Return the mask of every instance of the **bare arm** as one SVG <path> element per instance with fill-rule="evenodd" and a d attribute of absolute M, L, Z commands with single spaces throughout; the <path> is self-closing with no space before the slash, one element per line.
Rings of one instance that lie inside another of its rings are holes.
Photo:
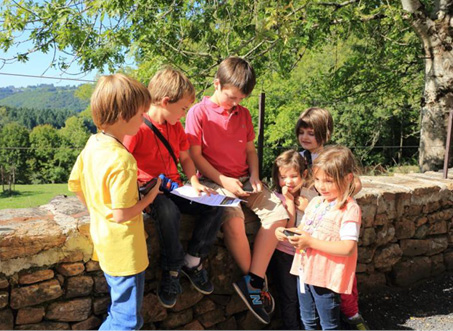
<path fill-rule="evenodd" d="M 199 194 L 201 193 L 199 192 L 204 192 L 208 194 L 208 195 L 216 193 L 211 189 L 201 184 L 198 179 L 196 175 L 196 170 L 195 165 L 187 151 L 180 151 L 179 160 L 181 164 L 183 171 L 187 177 L 189 179 L 192 186 L 197 192 Z"/>
<path fill-rule="evenodd" d="M 362 185 L 361 181 L 359 177 L 354 177 L 354 185 L 355 189 L 353 193 L 353 197 L 354 196 L 361 191 L 362 187 Z"/>
<path fill-rule="evenodd" d="M 249 167 L 250 178 L 250 182 L 254 191 L 259 192 L 262 190 L 262 184 L 259 178 L 258 156 L 253 141 L 248 141 L 246 147 L 246 157 L 247 163 Z"/>
<path fill-rule="evenodd" d="M 156 185 L 151 189 L 147 195 L 146 195 L 133 206 L 128 208 L 123 208 L 113 209 L 113 217 L 116 223 L 121 223 L 130 220 L 138 215 L 148 206 L 152 203 L 159 192 L 159 188 L 162 180 L 158 178 Z"/>
<path fill-rule="evenodd" d="M 82 191 L 78 191 L 80 192 L 75 192 L 76 195 L 80 202 L 86 207 L 87 207 L 86 201 L 84 195 Z"/>
<path fill-rule="evenodd" d="M 190 148 L 190 155 L 197 168 L 201 171 L 202 174 L 213 181 L 219 185 L 223 187 L 232 193 L 238 196 L 244 196 L 248 195 L 242 188 L 242 183 L 237 179 L 223 175 L 212 166 L 205 158 L 202 154 L 202 150 L 201 146 L 197 145 L 192 145 Z"/>
<path fill-rule="evenodd" d="M 302 231 L 295 229 L 292 229 L 302 234 L 299 236 L 293 236 L 288 238 L 288 241 L 299 250 L 303 249 L 310 248 L 318 250 L 327 254 L 338 256 L 350 256 L 355 250 L 357 246 L 357 242 L 353 240 L 330 241 L 326 241 L 314 238 L 304 231 Z"/>

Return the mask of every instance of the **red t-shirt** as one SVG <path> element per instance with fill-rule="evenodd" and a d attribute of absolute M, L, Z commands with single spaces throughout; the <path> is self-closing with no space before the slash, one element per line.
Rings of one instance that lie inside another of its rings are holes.
<path fill-rule="evenodd" d="M 201 146 L 203 155 L 210 164 L 219 172 L 227 176 L 237 178 L 249 175 L 249 168 L 246 158 L 246 147 L 248 142 L 254 140 L 255 136 L 251 116 L 247 108 L 238 105 L 235 110 L 229 113 L 221 107 L 211 101 L 208 97 L 204 97 L 202 101 L 193 106 L 189 111 L 186 117 L 186 123 L 185 128 L 188 139 L 191 145 L 197 145 Z"/>
<path fill-rule="evenodd" d="M 138 132 L 135 136 L 125 136 L 123 143 L 128 150 L 132 153 L 137 162 L 138 170 L 138 182 L 146 182 L 162 173 L 172 180 L 182 184 L 178 170 L 170 154 L 167 149 L 160 140 L 146 124 L 142 123 Z M 151 119 L 146 113 L 144 117 L 151 121 L 154 125 L 168 141 L 179 163 L 179 157 L 180 151 L 187 151 L 189 148 L 189 144 L 183 128 L 179 121 L 174 126 L 167 123 L 163 124 L 159 124 L 151 120 Z"/>

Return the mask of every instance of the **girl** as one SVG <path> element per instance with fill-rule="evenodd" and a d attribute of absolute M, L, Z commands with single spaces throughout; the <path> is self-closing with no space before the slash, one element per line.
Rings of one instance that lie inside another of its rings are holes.
<path fill-rule="evenodd" d="M 334 129 L 334 124 L 333 119 L 329 111 L 322 108 L 313 107 L 305 110 L 300 116 L 295 127 L 295 132 L 300 145 L 304 149 L 301 153 L 307 160 L 309 170 L 319 154 L 324 149 L 324 145 L 329 141 L 332 136 Z M 342 315 L 345 317 L 345 321 L 349 324 L 351 328 L 361 330 L 367 330 L 368 327 L 359 312 L 358 303 L 358 293 L 356 279 L 354 277 L 354 284 L 352 294 L 345 294 L 341 295 L 341 302 L 340 307 Z M 360 191 L 362 186 L 359 178 L 355 176 L 355 190 L 354 195 Z M 295 199 L 296 206 L 299 206 L 299 199 Z"/>
<path fill-rule="evenodd" d="M 276 189 L 274 193 L 279 197 L 286 208 L 290 217 L 286 227 L 298 227 L 303 214 L 303 210 L 307 205 L 309 200 L 317 195 L 313 190 L 307 189 L 307 176 L 306 161 L 296 150 L 288 150 L 279 155 L 274 162 L 273 167 L 272 176 Z M 294 247 L 287 242 L 279 242 L 271 260 L 269 269 L 275 281 L 278 292 L 278 297 L 284 329 L 289 330 L 298 330 L 301 328 L 297 290 L 297 276 L 290 274 L 290 271 L 295 251 Z M 294 203 L 294 199 L 301 196 L 304 202 L 300 206 L 301 209 L 297 209 Z"/>
<path fill-rule="evenodd" d="M 276 232 L 278 240 L 288 240 L 297 250 L 291 271 L 299 277 L 299 296 L 301 316 L 305 329 L 316 329 L 319 321 L 323 330 L 340 329 L 340 294 L 351 294 L 353 286 L 357 259 L 357 248 L 361 219 L 361 213 L 360 208 L 352 197 L 355 189 L 356 164 L 351 151 L 345 147 L 339 146 L 332 146 L 324 149 L 313 163 L 313 173 L 314 185 L 320 196 L 311 200 L 305 211 L 302 221 L 298 228 L 289 229 L 299 234 L 293 236 L 284 234 L 284 229 L 280 228 Z"/>

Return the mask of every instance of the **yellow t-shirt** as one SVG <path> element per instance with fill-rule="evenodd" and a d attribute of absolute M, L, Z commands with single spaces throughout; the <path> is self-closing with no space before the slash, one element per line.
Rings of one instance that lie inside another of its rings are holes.
<path fill-rule="evenodd" d="M 149 264 L 148 260 L 143 219 L 141 214 L 128 221 L 121 223 L 116 223 L 113 218 L 113 209 L 122 208 L 128 208 L 134 206 L 138 201 L 137 178 L 137 165 L 134 157 L 119 143 L 100 134 L 91 136 L 85 147 L 78 157 L 70 176 L 68 184 L 69 190 L 73 192 L 83 192 L 90 215 L 90 231 L 95 250 L 102 270 L 112 276 L 127 276 L 136 274 L 145 270 Z"/>

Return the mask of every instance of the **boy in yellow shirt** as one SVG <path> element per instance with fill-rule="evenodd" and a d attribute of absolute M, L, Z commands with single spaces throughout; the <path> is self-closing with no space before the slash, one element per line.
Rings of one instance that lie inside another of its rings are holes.
<path fill-rule="evenodd" d="M 149 263 L 145 238 L 142 210 L 152 203 L 159 191 L 160 180 L 155 186 L 143 199 L 139 200 L 137 185 L 137 163 L 121 142 L 125 135 L 134 135 L 138 130 L 142 122 L 143 113 L 149 108 L 151 99 L 148 91 L 140 82 L 121 74 L 100 77 L 91 99 L 91 107 L 93 120 L 100 132 L 90 137 L 85 147 L 78 157 L 70 176 L 68 186 L 70 191 L 75 192 L 79 198 L 88 208 L 90 215 L 90 231 L 94 248 L 110 289 L 111 300 L 108 315 L 99 330 L 139 330 L 144 322 L 140 314 L 144 290 L 144 273 Z"/>

